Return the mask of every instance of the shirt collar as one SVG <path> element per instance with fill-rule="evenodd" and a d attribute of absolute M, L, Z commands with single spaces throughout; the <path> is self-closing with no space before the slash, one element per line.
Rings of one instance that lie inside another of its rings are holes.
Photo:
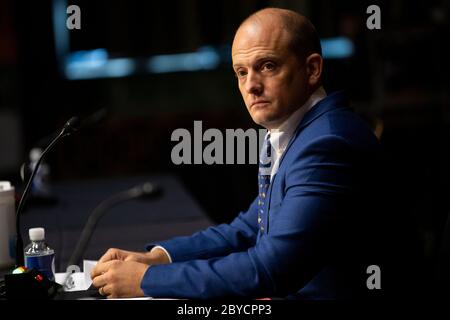
<path fill-rule="evenodd" d="M 289 116 L 278 128 L 270 130 L 270 141 L 274 149 L 278 154 L 282 154 L 286 148 L 295 130 L 296 129 L 306 113 L 313 108 L 316 104 L 327 96 L 326 92 L 322 86 L 317 89 L 313 93 L 301 107 Z"/>

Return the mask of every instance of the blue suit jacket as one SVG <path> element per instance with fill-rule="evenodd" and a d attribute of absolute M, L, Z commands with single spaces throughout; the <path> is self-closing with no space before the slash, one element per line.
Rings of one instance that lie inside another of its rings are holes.
<path fill-rule="evenodd" d="M 235 296 L 256 297 L 267 297 L 271 296 L 316 299 L 350 298 L 365 288 L 367 278 L 366 267 L 378 261 L 368 259 L 376 256 L 371 243 L 376 232 L 371 232 L 374 218 L 374 193 L 377 175 L 375 170 L 380 149 L 376 138 L 362 120 L 349 109 L 344 94 L 339 92 L 328 96 L 308 112 L 300 123 L 281 160 L 279 168 L 269 188 L 264 219 L 265 230 L 261 233 L 257 221 L 257 198 L 246 211 L 241 213 L 229 224 L 222 224 L 186 237 L 178 237 L 158 244 L 169 250 L 173 264 L 151 266 L 144 276 L 141 287 L 146 295 L 155 297 L 212 298 Z M 151 249 L 154 244 L 149 244 L 146 249 Z"/>

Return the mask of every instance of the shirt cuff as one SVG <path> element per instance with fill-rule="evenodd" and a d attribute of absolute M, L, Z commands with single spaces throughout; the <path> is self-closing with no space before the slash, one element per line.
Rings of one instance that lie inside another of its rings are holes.
<path fill-rule="evenodd" d="M 167 256 L 169 260 L 169 263 L 172 263 L 172 259 L 169 253 L 164 247 L 157 245 L 153 247 L 150 251 L 150 253 L 156 249 L 160 249 L 164 251 Z"/>

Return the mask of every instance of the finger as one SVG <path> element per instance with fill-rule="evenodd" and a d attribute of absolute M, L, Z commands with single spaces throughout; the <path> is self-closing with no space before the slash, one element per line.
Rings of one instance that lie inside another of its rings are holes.
<path fill-rule="evenodd" d="M 145 264 L 150 265 L 152 262 L 151 258 L 147 255 L 147 253 L 138 252 L 134 252 L 126 256 L 127 257 L 123 260 L 126 261 L 132 261 L 141 263 Z"/>
<path fill-rule="evenodd" d="M 120 255 L 120 251 L 119 249 L 111 248 L 109 249 L 108 249 L 104 255 L 100 258 L 98 262 L 106 262 L 111 260 L 118 259 Z"/>
<path fill-rule="evenodd" d="M 123 261 L 137 261 L 138 258 L 137 257 L 135 254 L 130 254 L 126 256 Z"/>
<path fill-rule="evenodd" d="M 97 263 L 97 264 L 94 268 L 91 273 L 91 278 L 94 279 L 94 278 L 107 272 L 111 267 L 111 266 L 117 262 L 117 260 L 112 260 L 102 263 Z"/>
<path fill-rule="evenodd" d="M 144 259 L 141 254 L 137 253 L 133 253 L 135 254 L 131 254 L 127 255 L 123 261 L 127 261 L 142 262 L 140 263 L 144 262 Z"/>
<path fill-rule="evenodd" d="M 104 297 L 105 296 L 108 298 L 113 298 L 118 297 L 114 294 L 112 285 L 106 285 L 102 287 L 102 292 Z"/>
<path fill-rule="evenodd" d="M 107 283 L 107 278 L 105 274 L 101 275 L 100 275 L 94 278 L 93 277 L 92 283 L 96 288 L 100 288 L 106 285 Z"/>

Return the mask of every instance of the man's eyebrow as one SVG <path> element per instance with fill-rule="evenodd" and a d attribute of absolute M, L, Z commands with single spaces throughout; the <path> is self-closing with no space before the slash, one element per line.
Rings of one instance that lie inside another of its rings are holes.
<path fill-rule="evenodd" d="M 280 57 L 274 54 L 263 54 L 265 55 L 258 56 L 255 60 L 256 62 L 260 62 L 262 60 L 278 60 L 279 58 Z"/>
<path fill-rule="evenodd" d="M 260 63 L 265 60 L 273 60 L 277 61 L 281 59 L 276 55 L 272 54 L 264 54 L 259 56 L 258 56 L 254 59 L 251 61 L 251 65 L 256 65 Z M 246 64 L 240 63 L 235 63 L 237 64 L 233 64 L 233 68 L 241 67 L 245 65 Z"/>

